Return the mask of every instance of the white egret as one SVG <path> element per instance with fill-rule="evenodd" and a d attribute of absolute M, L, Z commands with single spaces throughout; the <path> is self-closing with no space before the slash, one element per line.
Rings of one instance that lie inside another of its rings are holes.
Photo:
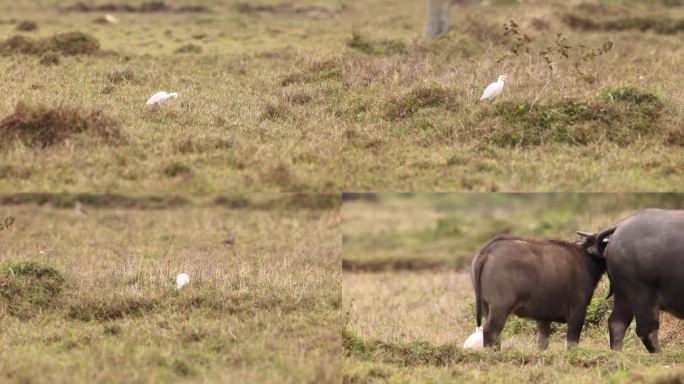
<path fill-rule="evenodd" d="M 177 275 L 176 282 L 177 289 L 180 289 L 189 284 L 190 280 L 188 274 L 184 273 L 181 273 Z"/>
<path fill-rule="evenodd" d="M 506 75 L 502 75 L 498 77 L 497 82 L 492 83 L 488 85 L 481 96 L 480 101 L 487 100 L 491 101 L 502 93 L 504 86 L 504 84 L 507 79 Z"/>
<path fill-rule="evenodd" d="M 171 98 L 177 98 L 178 94 L 174 92 L 170 93 L 168 93 L 164 91 L 159 91 L 161 92 L 158 92 L 153 95 L 147 100 L 146 105 L 153 105 L 160 104 L 170 99 Z"/>
<path fill-rule="evenodd" d="M 464 349 L 483 349 L 483 327 L 477 327 L 475 333 L 471 334 L 466 340 L 463 346 Z"/>
<path fill-rule="evenodd" d="M 106 14 L 103 19 L 107 22 L 111 24 L 117 24 L 119 21 L 116 17 L 110 14 Z"/>

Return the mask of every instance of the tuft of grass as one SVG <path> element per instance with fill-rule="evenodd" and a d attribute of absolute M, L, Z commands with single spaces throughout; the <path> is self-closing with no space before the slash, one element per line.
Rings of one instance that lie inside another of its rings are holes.
<path fill-rule="evenodd" d="M 156 297 L 139 297 L 131 296 L 117 295 L 109 297 L 81 297 L 77 300 L 72 300 L 66 310 L 66 318 L 70 320 L 91 321 L 96 321 L 103 322 L 120 319 L 126 317 L 140 317 L 153 310 L 157 307 L 158 302 Z"/>
<path fill-rule="evenodd" d="M 418 341 L 407 343 L 389 343 L 377 340 L 369 341 L 364 340 L 347 329 L 343 329 L 342 334 L 342 346 L 344 355 L 347 357 L 353 356 L 363 360 L 372 360 L 378 358 L 384 362 L 408 366 L 424 365 L 445 366 L 460 361 L 463 355 L 462 349 L 456 345 L 448 344 L 436 346 L 424 341 Z"/>
<path fill-rule="evenodd" d="M 264 103 L 263 109 L 260 115 L 260 120 L 279 120 L 288 118 L 290 115 L 290 109 L 285 103 L 281 102 L 269 102 Z"/>
<path fill-rule="evenodd" d="M 565 352 L 564 359 L 570 364 L 576 367 L 580 367 L 584 368 L 600 366 L 603 365 L 610 360 L 611 355 L 611 351 L 587 349 L 581 348 L 575 348 Z"/>
<path fill-rule="evenodd" d="M 199 54 L 203 52 L 203 48 L 200 46 L 195 44 L 189 43 L 184 45 L 183 45 L 178 48 L 174 51 L 174 53 L 181 54 Z"/>
<path fill-rule="evenodd" d="M 91 55 L 97 53 L 100 48 L 100 44 L 98 40 L 92 36 L 88 34 L 80 32 L 69 32 L 67 33 L 59 33 L 46 40 L 44 44 L 46 50 L 58 52 L 64 55 Z"/>
<path fill-rule="evenodd" d="M 108 79 L 111 83 L 116 84 L 124 82 L 129 82 L 135 80 L 135 72 L 129 68 L 124 69 L 115 69 L 110 72 L 107 76 Z"/>
<path fill-rule="evenodd" d="M 15 29 L 19 31 L 23 31 L 25 32 L 30 31 L 34 31 L 38 29 L 38 25 L 34 22 L 29 20 L 24 20 L 20 22 L 19 22 L 16 27 Z"/>
<path fill-rule="evenodd" d="M 413 89 L 408 93 L 390 100 L 385 106 L 385 117 L 393 121 L 404 119 L 409 117 L 416 113 L 420 109 L 436 107 L 444 107 L 449 110 L 454 111 L 459 110 L 460 104 L 455 93 L 451 90 L 435 85 L 428 86 L 420 86 Z"/>
<path fill-rule="evenodd" d="M 59 298 L 65 284 L 65 278 L 63 274 L 53 267 L 33 261 L 11 261 L 3 264 L 0 268 L 0 298 L 5 308 L 9 314 L 22 318 L 30 318 L 42 309 L 57 307 Z"/>
<path fill-rule="evenodd" d="M 369 55 L 389 56 L 391 55 L 405 53 L 407 50 L 406 44 L 402 41 L 393 39 L 373 40 L 355 31 L 350 39 L 347 40 L 347 45 L 348 47 Z"/>
<path fill-rule="evenodd" d="M 81 134 L 91 135 L 109 142 L 116 142 L 122 137 L 119 129 L 120 123 L 118 119 L 108 115 L 100 110 L 86 110 L 78 107 L 64 106 L 51 107 L 44 105 L 33 105 L 22 102 L 16 104 L 14 112 L 0 121 L 0 145 L 14 140 L 18 140 L 31 147 L 37 147 L 46 148 L 63 142 Z"/>
<path fill-rule="evenodd" d="M 47 66 L 54 65 L 58 65 L 60 61 L 60 56 L 58 53 L 54 52 L 45 52 L 41 57 L 39 61 L 40 64 Z"/>
<path fill-rule="evenodd" d="M 179 162 L 172 162 L 168 164 L 163 168 L 163 174 L 167 177 L 171 178 L 176 177 L 188 178 L 192 176 L 193 173 L 191 168 L 184 164 Z"/>
<path fill-rule="evenodd" d="M 4 55 L 23 54 L 40 56 L 48 52 L 52 52 L 67 56 L 74 55 L 92 55 L 100 51 L 100 46 L 99 41 L 91 35 L 80 32 L 68 32 L 53 35 L 52 37 L 40 39 L 34 39 L 18 35 L 10 37 L 0 43 L 0 54 Z"/>
<path fill-rule="evenodd" d="M 307 65 L 300 71 L 291 73 L 283 77 L 280 82 L 282 86 L 287 86 L 293 84 L 301 84 L 316 83 L 331 80 L 339 81 L 342 80 L 342 69 L 339 61 L 331 59 L 326 60 L 316 61 Z"/>
<path fill-rule="evenodd" d="M 643 137 L 659 137 L 661 127 L 658 123 L 665 107 L 657 96 L 631 87 L 623 87 L 606 90 L 602 99 L 589 101 L 568 100 L 547 104 L 533 105 L 527 102 L 518 103 L 514 102 L 501 103 L 494 108 L 494 114 L 503 120 L 503 124 L 495 130 L 489 133 L 489 138 L 493 144 L 504 147 L 539 145 L 558 143 L 578 145 L 596 144 L 602 141 L 608 141 L 620 144 L 629 144 Z"/>

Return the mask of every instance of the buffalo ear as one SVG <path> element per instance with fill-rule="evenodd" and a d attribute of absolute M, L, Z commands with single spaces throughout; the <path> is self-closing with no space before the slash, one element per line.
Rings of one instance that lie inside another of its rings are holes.
<path fill-rule="evenodd" d="M 597 245 L 591 244 L 593 245 L 588 246 L 586 250 L 587 250 L 587 253 L 595 257 L 603 257 L 602 253 L 599 249 Z"/>
<path fill-rule="evenodd" d="M 587 247 L 587 252 L 590 256 L 604 258 L 606 257 L 603 255 L 602 248 L 599 248 L 598 244 L 593 244 Z"/>

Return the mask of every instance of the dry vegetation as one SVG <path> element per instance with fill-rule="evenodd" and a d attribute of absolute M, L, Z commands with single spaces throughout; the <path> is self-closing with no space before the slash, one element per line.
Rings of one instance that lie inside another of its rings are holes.
<path fill-rule="evenodd" d="M 328 0 L 238 2 L 160 1 L 78 2 L 45 0 L 0 6 L 0 91 L 5 96 L 0 104 L 0 118 L 11 115 L 19 102 L 51 108 L 65 107 L 89 111 L 101 110 L 121 121 L 122 143 L 92 145 L 87 135 L 50 148 L 30 148 L 4 139 L 0 156 L 0 173 L 15 190 L 93 190 L 185 192 L 239 191 L 452 190 L 672 190 L 681 188 L 684 98 L 675 76 L 683 65 L 680 38 L 684 7 L 675 1 L 556 1 L 552 2 L 470 1 L 456 3 L 451 33 L 428 43 L 424 38 L 424 2 L 373 0 L 358 4 Z M 510 77 L 502 98 L 491 105 L 475 103 L 483 87 L 503 72 Z M 144 108 L 146 98 L 161 89 L 178 92 L 180 97 L 159 108 Z M 115 14 L 116 24 L 103 19 L 105 13 Z"/>
<path fill-rule="evenodd" d="M 565 325 L 554 325 L 550 349 L 543 353 L 536 352 L 535 324 L 512 316 L 508 321 L 503 336 L 502 351 L 466 352 L 460 347 L 475 327 L 473 292 L 467 266 L 470 259 L 492 236 L 509 233 L 530 237 L 572 239 L 576 229 L 597 230 L 611 224 L 644 206 L 682 207 L 679 195 L 577 195 L 567 194 L 545 195 L 458 194 L 442 195 L 384 195 L 375 196 L 370 200 L 345 200 L 342 208 L 343 262 L 358 269 L 346 269 L 342 277 L 344 329 L 343 333 L 344 383 L 400 382 L 561 382 L 565 383 L 628 382 L 678 382 L 684 373 L 680 366 L 684 341 L 680 320 L 663 314 L 660 335 L 666 352 L 657 356 L 649 355 L 632 329 L 627 335 L 624 353 L 612 353 L 608 348 L 607 321 L 613 298 L 607 299 L 608 281 L 604 277 L 589 308 L 580 348 L 565 352 Z M 429 259 L 434 263 L 419 270 L 404 267 L 410 262 L 418 263 Z M 373 263 L 382 267 L 374 270 L 364 267 Z"/>
<path fill-rule="evenodd" d="M 339 239 L 338 232 L 338 206 L 302 208 L 304 201 L 324 201 L 313 196 L 221 196 L 214 198 L 179 198 L 147 196 L 83 195 L 3 195 L 0 216 L 15 217 L 14 223 L 0 232 L 0 350 L 0 381 L 7 382 L 207 382 L 332 382 L 341 376 Z M 192 283 L 180 292 L 175 289 L 175 275 L 182 271 L 189 273 Z"/>

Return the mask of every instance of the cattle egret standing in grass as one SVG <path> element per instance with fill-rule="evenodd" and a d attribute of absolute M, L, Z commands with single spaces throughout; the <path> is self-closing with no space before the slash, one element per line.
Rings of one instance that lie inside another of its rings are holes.
<path fill-rule="evenodd" d="M 492 83 L 488 85 L 481 96 L 480 101 L 487 100 L 491 101 L 502 93 L 506 79 L 507 79 L 505 75 L 500 75 L 497 82 Z"/>
<path fill-rule="evenodd" d="M 464 349 L 483 349 L 483 327 L 477 327 L 475 332 L 468 337 L 463 346 Z"/>
<path fill-rule="evenodd" d="M 164 91 L 159 91 L 161 92 L 158 92 L 153 95 L 147 100 L 146 105 L 155 105 L 160 104 L 172 98 L 177 98 L 178 94 L 174 92 L 170 93 L 168 93 Z"/>
<path fill-rule="evenodd" d="M 176 283 L 177 287 L 177 289 L 180 289 L 189 284 L 190 280 L 188 274 L 184 273 L 181 273 L 177 275 Z"/>

